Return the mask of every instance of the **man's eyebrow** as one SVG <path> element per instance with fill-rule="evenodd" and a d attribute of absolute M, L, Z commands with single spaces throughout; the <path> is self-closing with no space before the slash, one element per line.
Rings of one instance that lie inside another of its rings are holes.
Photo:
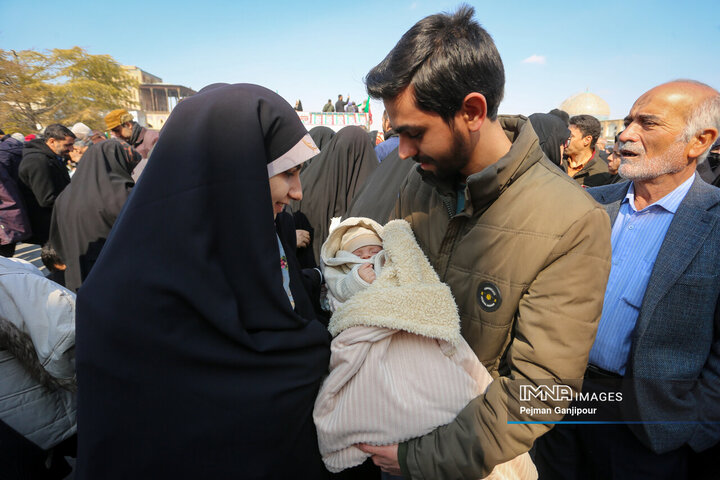
<path fill-rule="evenodd" d="M 638 116 L 638 119 L 643 122 L 649 122 L 647 121 L 657 122 L 661 122 L 661 118 L 659 116 L 651 114 L 642 114 Z"/>
<path fill-rule="evenodd" d="M 422 127 L 414 125 L 402 125 L 396 128 L 394 126 L 393 129 L 397 134 L 403 133 L 409 130 L 415 130 L 424 131 L 424 127 Z"/>
<path fill-rule="evenodd" d="M 661 117 L 651 114 L 639 114 L 636 118 L 641 123 L 652 122 L 661 123 Z M 634 119 L 630 114 L 624 118 L 624 123 L 627 127 Z"/>

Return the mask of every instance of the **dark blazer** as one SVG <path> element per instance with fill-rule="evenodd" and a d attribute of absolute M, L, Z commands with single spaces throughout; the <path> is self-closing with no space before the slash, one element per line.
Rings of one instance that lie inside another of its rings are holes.
<path fill-rule="evenodd" d="M 709 185 L 697 176 L 674 216 L 660 249 L 646 289 L 634 332 L 625 383 L 629 399 L 624 399 L 627 419 L 648 421 L 667 420 L 681 421 L 686 423 L 653 423 L 629 425 L 640 440 L 657 453 L 665 453 L 687 444 L 696 451 L 702 451 L 719 442 L 720 434 L 720 189 Z M 620 205 L 628 190 L 630 182 L 587 189 L 589 193 L 606 208 L 612 224 L 616 219 Z"/>

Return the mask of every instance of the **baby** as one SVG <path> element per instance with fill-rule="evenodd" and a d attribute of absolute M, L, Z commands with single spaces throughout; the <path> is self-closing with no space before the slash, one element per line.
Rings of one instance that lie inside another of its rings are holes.
<path fill-rule="evenodd" d="M 341 223 L 338 232 L 333 236 L 335 248 L 340 248 L 334 253 L 330 253 L 330 249 L 323 246 L 321 253 L 321 265 L 328 289 L 328 304 L 333 312 L 355 294 L 369 286 L 380 274 L 384 260 L 382 241 L 378 233 L 382 231 L 381 226 L 369 218 L 353 218 Z"/>
<path fill-rule="evenodd" d="M 348 218 L 331 231 L 321 250 L 321 263 L 329 290 L 328 297 L 337 302 L 328 329 L 333 337 L 328 377 L 324 381 L 316 400 L 313 417 L 317 428 L 319 446 L 326 468 L 334 473 L 360 464 L 370 455 L 357 448 L 357 444 L 390 445 L 425 435 L 440 426 L 450 423 L 468 403 L 484 393 L 492 378 L 460 333 L 460 319 L 449 287 L 441 282 L 416 241 L 409 224 L 403 220 L 393 220 L 383 227 L 369 218 Z M 529 455 L 525 453 L 508 462 L 496 466 L 488 478 L 494 480 L 530 480 L 538 477 Z"/>

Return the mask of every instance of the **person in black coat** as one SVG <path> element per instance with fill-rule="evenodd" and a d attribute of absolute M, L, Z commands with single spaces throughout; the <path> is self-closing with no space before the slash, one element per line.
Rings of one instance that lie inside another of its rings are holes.
<path fill-rule="evenodd" d="M 24 143 L 23 154 L 18 173 L 20 189 L 27 209 L 33 235 L 27 241 L 31 243 L 43 245 L 48 239 L 52 210 L 56 199 L 70 182 L 70 178 L 66 165 L 65 157 L 72 149 L 76 136 L 67 128 L 58 124 L 52 124 L 45 129 L 44 139 L 37 139 Z"/>
<path fill-rule="evenodd" d="M 528 117 L 538 137 L 541 148 L 550 161 L 560 168 L 564 149 L 567 145 L 571 133 L 563 121 L 557 116 L 553 114 L 535 113 Z"/>
<path fill-rule="evenodd" d="M 291 105 L 270 90 L 254 85 L 213 84 L 177 105 L 170 116 L 145 171 L 115 223 L 101 255 L 78 293 L 76 351 L 78 378 L 78 444 L 77 479 L 226 478 L 278 479 L 295 478 L 322 479 L 328 475 L 321 461 L 312 414 L 315 397 L 328 367 L 330 336 L 325 325 L 317 318 L 304 276 L 293 254 L 295 231 L 285 232 L 273 219 L 291 199 L 300 199 L 299 166 L 318 151 Z M 313 286 L 320 287 L 317 272 Z"/>
<path fill-rule="evenodd" d="M 71 183 L 57 198 L 52 215 L 49 242 L 67 267 L 64 273 L 65 286 L 73 292 L 77 291 L 97 260 L 112 227 L 135 183 L 131 175 L 134 168 L 141 160 L 141 156 L 133 147 L 121 140 L 113 139 L 90 146 L 84 154 Z"/>

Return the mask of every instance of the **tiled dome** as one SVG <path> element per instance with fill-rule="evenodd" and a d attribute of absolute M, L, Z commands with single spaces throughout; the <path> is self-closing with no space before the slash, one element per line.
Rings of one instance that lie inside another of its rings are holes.
<path fill-rule="evenodd" d="M 560 109 L 564 110 L 571 116 L 582 114 L 586 114 L 594 116 L 599 120 L 609 120 L 610 110 L 609 104 L 600 97 L 590 92 L 582 92 L 574 95 L 568 98 L 561 104 Z"/>

